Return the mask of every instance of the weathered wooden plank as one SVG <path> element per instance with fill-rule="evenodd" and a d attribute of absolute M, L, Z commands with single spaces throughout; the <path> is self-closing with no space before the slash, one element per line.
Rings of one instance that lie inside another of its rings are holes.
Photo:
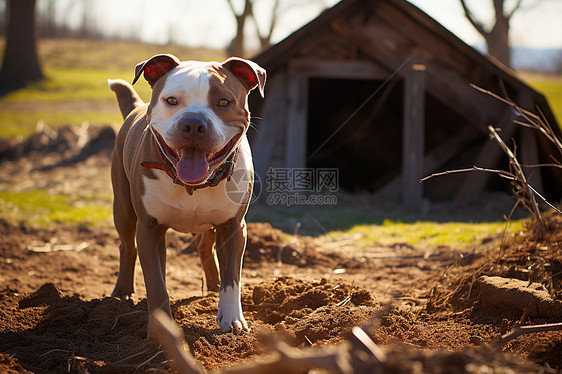
<path fill-rule="evenodd" d="M 289 60 L 289 72 L 292 74 L 313 78 L 353 79 L 361 79 L 384 80 L 391 74 L 387 69 L 380 66 L 371 60 L 369 61 L 350 60 L 334 61 L 321 60 L 308 58 L 300 58 Z"/>
<path fill-rule="evenodd" d="M 267 170 L 271 165 L 272 152 L 274 147 L 278 146 L 285 134 L 283 130 L 285 126 L 287 119 L 286 115 L 287 111 L 287 101 L 286 72 L 279 71 L 271 80 L 268 84 L 266 95 L 267 95 L 261 116 L 262 120 L 258 129 L 259 133 L 255 138 L 252 148 L 254 167 L 255 172 L 264 182 Z"/>
<path fill-rule="evenodd" d="M 307 123 L 308 89 L 308 78 L 299 75 L 289 74 L 288 79 L 287 113 L 288 119 L 286 126 L 285 168 L 304 168 L 306 165 Z"/>
<path fill-rule="evenodd" d="M 371 27 L 376 26 L 387 25 L 395 30 L 412 43 L 425 49 L 428 53 L 429 58 L 436 59 L 444 66 L 455 69 L 456 71 L 469 72 L 475 64 L 471 61 L 456 48 L 444 39 L 442 33 L 437 34 L 425 25 L 414 19 L 402 9 L 397 8 L 395 4 L 390 2 L 381 1 L 378 6 L 376 14 L 376 18 L 380 22 L 370 22 Z M 400 28 L 395 26 L 400 24 Z M 463 43 L 459 39 L 458 43 Z"/>
<path fill-rule="evenodd" d="M 488 100 L 484 106 L 481 101 L 475 102 L 475 98 L 478 93 L 472 88 L 462 78 L 451 71 L 437 67 L 427 65 L 426 78 L 427 91 L 441 102 L 459 114 L 482 133 L 487 133 L 486 124 L 493 118 L 497 118 L 497 106 L 492 99 Z M 400 49 L 392 49 L 372 35 L 370 35 L 372 31 L 364 27 L 356 29 L 343 20 L 332 21 L 332 28 L 358 46 L 365 54 L 392 71 L 398 69 L 410 56 L 402 54 L 406 52 L 411 55 L 416 52 L 412 50 L 408 51 Z M 422 50 L 417 53 L 423 54 Z"/>
<path fill-rule="evenodd" d="M 402 199 L 403 203 L 408 209 L 417 210 L 421 209 L 423 201 L 423 185 L 419 182 L 423 172 L 423 167 L 425 136 L 425 81 L 426 67 L 422 64 L 415 64 L 410 66 L 408 73 L 404 77 L 405 81 L 404 88 L 404 116 L 403 131 L 402 154 L 402 168 L 403 172 Z"/>

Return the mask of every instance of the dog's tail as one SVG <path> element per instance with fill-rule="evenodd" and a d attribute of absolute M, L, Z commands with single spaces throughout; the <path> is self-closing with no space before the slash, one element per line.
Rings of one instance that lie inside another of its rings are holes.
<path fill-rule="evenodd" d="M 124 120 L 132 110 L 133 111 L 137 107 L 144 104 L 144 103 L 138 94 L 130 84 L 123 80 L 119 79 L 113 80 L 108 78 L 108 84 L 110 89 L 115 92 L 120 110 Z"/>

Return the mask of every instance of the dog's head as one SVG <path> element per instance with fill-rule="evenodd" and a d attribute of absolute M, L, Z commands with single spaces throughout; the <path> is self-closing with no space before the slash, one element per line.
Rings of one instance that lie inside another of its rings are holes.
<path fill-rule="evenodd" d="M 231 154 L 239 144 L 248 128 L 250 120 L 247 102 L 247 97 L 250 91 L 257 87 L 263 96 L 266 72 L 254 62 L 240 58 L 230 58 L 221 63 L 215 62 L 181 61 L 173 55 L 158 55 L 136 65 L 134 84 L 142 74 L 153 89 L 147 116 L 151 127 L 167 157 L 175 167 L 178 176 L 185 184 L 196 185 L 204 183 Z"/>

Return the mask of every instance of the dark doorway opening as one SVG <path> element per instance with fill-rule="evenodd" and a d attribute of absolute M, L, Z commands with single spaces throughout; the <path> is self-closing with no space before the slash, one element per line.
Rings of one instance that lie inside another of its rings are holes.
<path fill-rule="evenodd" d="M 307 167 L 316 168 L 337 168 L 339 172 L 339 187 L 350 192 L 365 191 L 373 192 L 397 176 L 401 169 L 401 158 L 403 103 L 403 83 L 399 80 L 386 82 L 379 80 L 324 79 L 310 79 L 309 84 L 307 142 Z"/>

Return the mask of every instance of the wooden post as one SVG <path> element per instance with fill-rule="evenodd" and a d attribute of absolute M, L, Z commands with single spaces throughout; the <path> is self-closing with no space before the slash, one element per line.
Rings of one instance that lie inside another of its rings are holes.
<path fill-rule="evenodd" d="M 285 158 L 285 167 L 290 168 L 306 168 L 307 121 L 308 105 L 308 79 L 304 76 L 289 74 L 288 83 L 288 116 L 286 137 Z"/>
<path fill-rule="evenodd" d="M 425 76 L 426 66 L 422 64 L 413 64 L 410 69 L 405 75 L 404 80 L 404 112 L 402 154 L 402 173 L 404 177 L 402 188 L 402 200 L 404 205 L 408 208 L 414 210 L 421 210 L 423 199 L 423 187 L 420 181 L 423 171 L 425 119 Z"/>

